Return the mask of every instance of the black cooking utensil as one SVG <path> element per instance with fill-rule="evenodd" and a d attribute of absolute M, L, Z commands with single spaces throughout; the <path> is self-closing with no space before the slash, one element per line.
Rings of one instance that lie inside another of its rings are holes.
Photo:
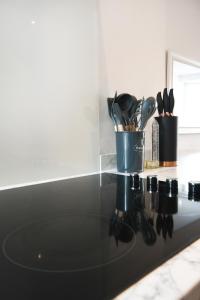
<path fill-rule="evenodd" d="M 117 129 L 117 123 L 114 116 L 112 108 L 113 103 L 114 99 L 115 98 L 107 98 L 108 109 L 109 115 L 112 120 L 114 124 L 114 127 L 115 131 L 119 131 Z"/>
<path fill-rule="evenodd" d="M 167 90 L 167 88 L 165 88 L 163 92 L 163 106 L 165 115 L 169 116 L 170 115 L 169 110 L 170 112 L 169 102 L 169 98 Z"/>
<path fill-rule="evenodd" d="M 108 112 L 111 119 L 112 119 L 112 106 L 114 99 L 115 98 L 107 98 Z"/>
<path fill-rule="evenodd" d="M 122 112 L 123 117 L 125 122 L 126 129 L 129 130 L 131 129 L 130 126 L 132 122 L 131 116 L 131 112 L 136 105 L 135 103 L 135 99 L 137 102 L 137 99 L 133 96 L 129 94 L 125 93 L 118 95 L 115 101 L 117 103 L 118 103 L 120 108 Z"/>
<path fill-rule="evenodd" d="M 118 103 L 121 110 L 124 111 L 128 112 L 131 108 L 133 103 L 133 100 L 132 95 L 125 93 L 119 95 L 115 98 L 117 99 L 114 101 Z"/>
<path fill-rule="evenodd" d="M 107 98 L 108 111 L 109 115 L 113 122 L 114 123 L 115 131 L 117 131 L 117 123 L 114 116 L 112 107 L 113 103 L 117 97 L 117 92 L 116 90 L 114 97 L 115 98 Z"/>
<path fill-rule="evenodd" d="M 173 115 L 174 103 L 175 102 L 174 99 L 173 89 L 170 89 L 169 96 L 169 111 L 170 115 Z"/>
<path fill-rule="evenodd" d="M 134 96 L 132 96 L 132 104 L 129 110 L 128 111 L 129 125 L 131 126 L 131 130 L 135 130 L 136 129 L 135 118 L 137 113 L 136 112 L 138 104 L 137 98 Z"/>
<path fill-rule="evenodd" d="M 116 90 L 114 97 L 115 101 L 116 100 L 118 95 L 117 96 L 117 92 Z"/>
<path fill-rule="evenodd" d="M 138 102 L 136 97 L 134 96 L 132 96 L 132 102 L 128 111 L 129 115 L 130 118 L 135 112 L 137 107 Z"/>
<path fill-rule="evenodd" d="M 161 92 L 158 92 L 156 99 L 157 103 L 157 107 L 159 115 L 162 116 L 163 114 L 163 101 L 162 97 Z"/>
<path fill-rule="evenodd" d="M 156 109 L 156 101 L 154 97 L 150 97 L 148 98 L 142 102 L 141 113 L 141 118 L 139 126 L 139 130 L 144 130 L 145 127 L 148 121 L 154 113 Z"/>
<path fill-rule="evenodd" d="M 124 131 L 125 123 L 123 115 L 121 110 L 118 104 L 118 103 L 113 102 L 112 107 L 113 118 L 114 118 L 117 129 L 117 131 Z"/>

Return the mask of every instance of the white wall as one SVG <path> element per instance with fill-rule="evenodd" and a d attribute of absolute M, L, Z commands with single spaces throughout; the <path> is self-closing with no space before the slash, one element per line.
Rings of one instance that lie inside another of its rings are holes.
<path fill-rule="evenodd" d="M 95 171 L 99 168 L 98 163 L 99 159 L 98 96 L 99 92 L 98 81 L 98 37 L 96 0 L 0 0 L 0 7 L 0 101 L 1 105 L 0 112 L 0 185 L 11 184 L 58 177 Z"/>
<path fill-rule="evenodd" d="M 112 123 L 108 116 L 106 98 L 113 95 L 115 91 L 132 93 L 137 97 L 154 95 L 165 87 L 166 73 L 166 50 L 170 49 L 186 57 L 200 61 L 200 2 L 195 0 L 62 0 L 0 0 L 0 104 L 0 185 L 11 184 L 78 174 L 98 170 L 99 153 L 115 153 L 115 143 Z M 181 137 L 179 143 L 181 149 L 200 149 L 199 135 Z M 147 148 L 150 147 L 150 138 L 147 132 Z M 99 132 L 99 108 L 100 110 L 100 137 Z"/>
<path fill-rule="evenodd" d="M 102 72 L 107 81 L 104 84 L 104 94 L 101 98 L 100 107 L 101 133 L 100 131 L 101 151 L 102 154 L 115 152 L 115 139 L 111 120 L 108 117 L 106 102 L 105 100 L 107 95 L 112 96 L 117 88 L 119 92 L 130 92 L 139 98 L 143 96 L 156 96 L 157 92 L 163 90 L 166 84 L 166 51 L 170 49 L 186 57 L 200 61 L 200 2 L 197 0 L 152 0 L 148 1 L 144 0 L 100 0 L 100 5 L 102 40 Z M 200 135 L 194 135 L 192 136 L 179 136 L 179 150 L 193 149 L 200 151 Z M 146 150 L 151 146 L 149 131 L 150 123 L 146 131 Z"/>
<path fill-rule="evenodd" d="M 104 58 L 104 76 L 107 80 L 101 100 L 100 105 L 100 126 L 101 152 L 102 154 L 115 152 L 115 143 L 112 123 L 108 116 L 106 101 L 107 96 L 113 96 L 115 91 L 122 92 L 130 92 L 138 98 L 156 95 L 158 90 L 163 88 L 165 84 L 165 7 L 164 1 L 156 0 L 147 1 L 145 0 L 108 0 L 100 0 L 101 29 L 102 35 L 102 51 L 101 53 Z"/>

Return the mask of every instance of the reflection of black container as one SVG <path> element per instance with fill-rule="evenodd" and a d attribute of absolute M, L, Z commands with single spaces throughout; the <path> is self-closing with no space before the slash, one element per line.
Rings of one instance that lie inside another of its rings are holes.
<path fill-rule="evenodd" d="M 177 128 L 178 118 L 175 116 L 167 117 L 169 116 L 165 116 L 163 117 L 156 117 L 156 119 L 159 124 L 159 155 L 160 165 L 168 167 L 172 166 L 176 166 L 177 162 Z"/>
<path fill-rule="evenodd" d="M 133 201 L 132 196 L 132 192 L 131 188 L 132 184 L 132 181 L 130 176 L 118 176 L 117 179 L 117 191 L 116 204 L 116 208 L 119 210 L 124 212 L 130 210 L 132 207 Z"/>
<path fill-rule="evenodd" d="M 200 201 L 200 182 L 189 181 L 191 182 L 188 183 L 188 198 L 189 200 Z"/>
<path fill-rule="evenodd" d="M 132 189 L 132 180 L 131 176 L 122 176 L 118 175 L 117 178 L 117 187 L 116 204 L 116 208 L 117 210 L 125 212 L 137 209 L 138 210 L 142 210 L 140 209 L 144 206 L 142 194 L 143 196 L 143 194 L 142 190 L 138 189 Z"/>
<path fill-rule="evenodd" d="M 160 214 L 176 214 L 178 211 L 178 198 L 175 194 L 175 196 L 171 196 L 164 194 L 159 194 L 159 198 L 158 196 L 156 206 L 156 211 Z"/>
<path fill-rule="evenodd" d="M 116 141 L 117 163 L 117 169 L 119 172 L 128 173 L 138 172 L 137 173 L 143 172 L 144 166 L 144 132 L 142 131 L 133 132 L 129 132 L 123 131 L 125 132 L 116 132 Z"/>

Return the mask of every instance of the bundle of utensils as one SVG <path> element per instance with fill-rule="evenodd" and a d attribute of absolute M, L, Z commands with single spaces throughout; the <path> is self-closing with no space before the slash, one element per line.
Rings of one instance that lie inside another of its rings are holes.
<path fill-rule="evenodd" d="M 161 92 L 158 92 L 156 100 L 157 100 L 157 106 L 158 112 L 160 117 L 166 116 L 170 117 L 173 116 L 174 102 L 175 102 L 174 99 L 173 89 L 170 89 L 169 94 L 168 93 L 167 88 L 165 88 L 163 92 L 163 96 L 162 98 Z"/>
<path fill-rule="evenodd" d="M 146 99 L 137 100 L 135 96 L 125 93 L 117 95 L 117 91 L 113 98 L 107 98 L 108 108 L 109 114 L 114 124 L 115 131 L 131 131 L 129 132 L 138 131 L 143 131 L 148 121 L 155 112 L 156 108 L 156 101 L 154 97 L 150 97 Z"/>

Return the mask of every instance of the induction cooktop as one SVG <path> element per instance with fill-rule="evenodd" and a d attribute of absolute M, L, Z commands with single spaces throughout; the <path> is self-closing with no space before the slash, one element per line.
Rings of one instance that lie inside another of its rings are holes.
<path fill-rule="evenodd" d="M 189 190 L 175 179 L 170 178 L 165 181 L 158 181 L 157 176 L 150 176 L 146 179 L 140 178 L 138 174 L 126 176 L 104 173 L 20 188 L 0 191 L 0 240 L 1 244 L 0 265 L 1 284 L 0 291 L 0 299 L 35 299 L 111 299 L 139 280 L 145 275 L 200 237 L 200 207 L 199 184 L 189 183 Z"/>

